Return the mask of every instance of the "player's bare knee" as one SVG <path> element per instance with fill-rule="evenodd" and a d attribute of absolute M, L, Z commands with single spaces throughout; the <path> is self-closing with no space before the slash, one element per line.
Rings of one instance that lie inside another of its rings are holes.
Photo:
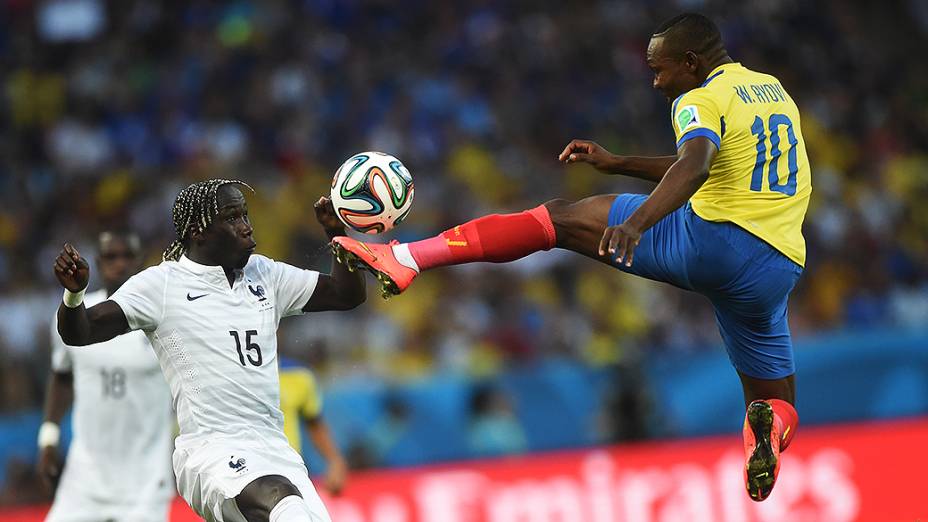
<path fill-rule="evenodd" d="M 548 201 L 543 204 L 548 211 L 552 221 L 556 224 L 568 214 L 568 208 L 575 203 L 570 200 L 562 198 L 557 199 L 553 199 Z"/>
<path fill-rule="evenodd" d="M 271 475 L 258 478 L 247 485 L 235 499 L 239 510 L 248 522 L 267 522 L 273 508 L 283 499 L 291 495 L 302 496 L 297 487 L 285 477 L 277 475 Z"/>
<path fill-rule="evenodd" d="M 570 234 L 570 230 L 575 224 L 576 214 L 573 210 L 574 201 L 563 199 L 554 199 L 544 203 L 555 229 L 559 241 L 565 234 Z"/>
<path fill-rule="evenodd" d="M 555 229 L 557 246 L 586 255 L 591 255 L 592 250 L 600 238 L 605 227 L 606 217 L 602 216 L 600 200 L 594 197 L 578 201 L 572 201 L 564 199 L 557 199 L 549 201 L 544 204 L 548 211 Z M 608 215 L 608 207 L 604 214 Z"/>

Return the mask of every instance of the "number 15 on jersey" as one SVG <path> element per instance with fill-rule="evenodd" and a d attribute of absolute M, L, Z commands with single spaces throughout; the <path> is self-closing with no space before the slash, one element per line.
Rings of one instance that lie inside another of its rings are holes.
<path fill-rule="evenodd" d="M 244 342 L 244 352 L 242 341 L 237 331 L 232 330 L 228 333 L 234 338 L 239 359 L 242 366 L 246 366 L 246 361 L 254 366 L 261 366 L 263 362 L 262 352 L 260 346 L 252 341 L 252 337 L 259 334 L 256 330 L 249 330 L 245 331 Z"/>

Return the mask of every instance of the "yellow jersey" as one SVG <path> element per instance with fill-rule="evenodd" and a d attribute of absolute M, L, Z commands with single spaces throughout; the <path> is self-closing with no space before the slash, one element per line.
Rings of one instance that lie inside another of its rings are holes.
<path fill-rule="evenodd" d="M 284 432 L 291 446 L 300 454 L 302 444 L 300 427 L 304 419 L 316 419 L 322 412 L 322 398 L 314 375 L 309 369 L 282 358 L 280 365 L 279 373 L 281 390 L 280 397 L 280 407 L 284 416 Z"/>
<path fill-rule="evenodd" d="M 739 63 L 728 63 L 714 69 L 701 86 L 678 97 L 672 104 L 672 118 L 678 148 L 687 140 L 700 136 L 710 139 L 719 150 L 710 167 L 708 181 L 691 197 L 691 204 L 695 214 L 706 220 L 732 222 L 760 238 L 803 267 L 806 254 L 801 228 L 811 193 L 811 171 L 800 126 L 800 115 L 795 103 L 775 77 L 749 70 Z"/>

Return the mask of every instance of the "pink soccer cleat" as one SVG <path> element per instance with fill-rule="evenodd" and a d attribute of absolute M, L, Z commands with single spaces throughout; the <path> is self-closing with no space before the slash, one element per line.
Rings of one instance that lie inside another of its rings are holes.
<path fill-rule="evenodd" d="M 747 491 L 752 500 L 760 502 L 767 498 L 772 491 L 778 475 L 780 464 L 779 456 L 780 452 L 780 434 L 775 422 L 773 409 L 769 403 L 761 400 L 755 400 L 748 407 L 745 420 L 744 439 L 746 461 L 744 478 Z"/>
<path fill-rule="evenodd" d="M 335 238 L 331 241 L 332 248 L 338 262 L 346 265 L 350 270 L 354 270 L 358 267 L 364 268 L 376 276 L 381 285 L 381 295 L 385 299 L 403 292 L 418 274 L 415 270 L 400 263 L 394 255 L 392 245 L 399 243 L 394 241 L 389 244 L 366 243 L 358 241 L 349 237 L 340 236 Z"/>

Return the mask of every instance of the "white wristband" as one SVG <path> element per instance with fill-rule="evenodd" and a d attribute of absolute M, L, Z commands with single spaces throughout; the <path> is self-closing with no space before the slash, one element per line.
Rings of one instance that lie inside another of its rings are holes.
<path fill-rule="evenodd" d="M 45 421 L 40 428 L 37 441 L 39 449 L 51 446 L 57 447 L 60 441 L 60 427 L 56 424 L 50 421 Z"/>
<path fill-rule="evenodd" d="M 72 292 L 66 288 L 64 291 L 63 298 L 63 302 L 66 307 L 71 308 L 75 308 L 81 305 L 85 294 L 86 288 L 76 292 Z"/>

